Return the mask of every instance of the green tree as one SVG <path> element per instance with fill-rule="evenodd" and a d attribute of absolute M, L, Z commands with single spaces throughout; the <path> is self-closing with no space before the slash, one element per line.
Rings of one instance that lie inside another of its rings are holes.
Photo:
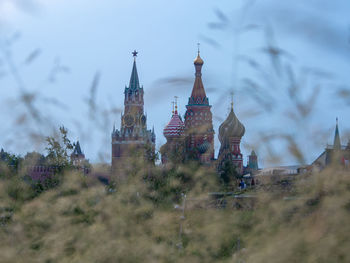
<path fill-rule="evenodd" d="M 7 175 L 15 173 L 18 171 L 18 168 L 21 162 L 22 162 L 22 158 L 18 155 L 12 154 L 7 152 L 2 149 L 1 148 L 0 154 L 0 158 L 1 174 L 7 174 Z"/>
<path fill-rule="evenodd" d="M 242 178 L 242 176 L 237 172 L 236 168 L 232 162 L 233 161 L 228 160 L 224 160 L 219 170 L 219 175 L 220 183 L 226 188 L 231 186 L 238 180 Z"/>
<path fill-rule="evenodd" d="M 65 169 L 63 168 L 71 167 L 72 163 L 69 155 L 68 152 L 69 151 L 73 149 L 73 145 L 70 141 L 68 137 L 68 130 L 63 126 L 62 125 L 59 129 L 60 135 L 59 133 L 59 138 L 56 138 L 52 136 L 46 138 L 48 145 L 46 148 L 48 154 L 46 157 L 47 161 L 49 165 L 55 166 L 60 170 Z"/>

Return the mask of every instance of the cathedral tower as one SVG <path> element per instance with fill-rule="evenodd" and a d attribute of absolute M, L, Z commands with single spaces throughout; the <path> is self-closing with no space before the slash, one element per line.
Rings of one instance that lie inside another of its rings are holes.
<path fill-rule="evenodd" d="M 124 112 L 121 117 L 121 126 L 120 130 L 113 128 L 112 137 L 112 168 L 115 169 L 119 166 L 123 166 L 123 163 L 131 156 L 131 152 L 140 150 L 145 152 L 146 147 L 150 147 L 152 153 L 154 154 L 155 148 L 155 137 L 154 130 L 147 130 L 147 118 L 144 113 L 144 91 L 142 85 L 140 87 L 136 64 L 137 51 L 133 51 L 134 60 L 129 86 L 126 86 L 124 92 Z"/>
<path fill-rule="evenodd" d="M 185 126 L 182 120 L 180 115 L 178 114 L 177 101 L 175 96 L 175 102 L 173 102 L 173 108 L 172 115 L 171 119 L 164 129 L 163 133 L 167 140 L 166 144 L 163 145 L 160 150 L 162 157 L 162 163 L 165 164 L 170 161 L 175 163 L 183 161 L 184 157 L 184 132 Z"/>
<path fill-rule="evenodd" d="M 239 174 L 243 174 L 243 156 L 240 149 L 240 145 L 241 139 L 245 133 L 245 128 L 241 122 L 239 121 L 234 112 L 233 105 L 233 100 L 231 104 L 231 109 L 229 114 L 225 121 L 220 125 L 219 130 L 219 138 L 221 145 L 218 158 L 219 169 L 223 162 L 227 160 L 231 161 L 236 168 L 236 170 Z"/>
<path fill-rule="evenodd" d="M 214 158 L 214 132 L 212 122 L 211 106 L 207 97 L 205 91 L 201 76 L 202 76 L 201 70 L 204 62 L 200 56 L 199 50 L 197 57 L 194 61 L 195 71 L 195 81 L 193 87 L 191 96 L 188 101 L 187 109 L 185 115 L 185 130 L 186 142 L 185 140 L 186 154 L 187 158 L 200 160 L 201 163 L 209 164 Z"/>

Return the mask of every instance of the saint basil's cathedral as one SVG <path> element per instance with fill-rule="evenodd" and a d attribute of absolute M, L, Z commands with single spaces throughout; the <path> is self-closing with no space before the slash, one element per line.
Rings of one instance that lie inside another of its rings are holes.
<path fill-rule="evenodd" d="M 178 111 L 177 103 L 175 100 L 171 119 L 164 129 L 163 133 L 167 141 L 160 149 L 161 156 L 161 160 L 163 164 L 174 161 L 198 160 L 201 164 L 205 165 L 221 167 L 223 163 L 229 161 L 240 175 L 245 172 L 243 164 L 243 157 L 240 147 L 241 138 L 244 136 L 245 128 L 235 115 L 232 101 L 231 106 L 231 110 L 225 121 L 220 125 L 218 136 L 221 144 L 217 161 L 215 160 L 214 149 L 214 138 L 215 132 L 213 127 L 211 107 L 202 80 L 202 69 L 204 62 L 200 56 L 200 51 L 194 61 L 195 73 L 195 78 L 191 95 L 186 106 L 186 111 L 183 120 Z M 146 116 L 144 114 L 144 91 L 142 86 L 140 86 L 136 65 L 136 61 L 137 51 L 133 51 L 134 61 L 129 86 L 125 87 L 124 96 L 124 111 L 121 117 L 121 126 L 120 130 L 113 128 L 112 137 L 112 169 L 118 169 L 127 158 L 130 157 L 130 149 L 144 150 L 147 146 L 154 154 L 155 150 L 155 136 L 154 129 L 147 130 Z M 257 161 L 257 157 L 253 150 L 249 160 L 247 172 L 252 172 L 258 169 Z"/>

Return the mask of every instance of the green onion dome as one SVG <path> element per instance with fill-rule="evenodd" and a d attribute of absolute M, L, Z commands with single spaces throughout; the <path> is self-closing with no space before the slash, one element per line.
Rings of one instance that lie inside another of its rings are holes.
<path fill-rule="evenodd" d="M 231 108 L 231 110 L 228 116 L 224 122 L 220 125 L 219 130 L 219 139 L 222 144 L 226 139 L 227 139 L 231 137 L 240 138 L 244 136 L 245 132 L 245 128 L 243 124 L 239 121 L 235 114 L 233 110 L 233 108 Z"/>

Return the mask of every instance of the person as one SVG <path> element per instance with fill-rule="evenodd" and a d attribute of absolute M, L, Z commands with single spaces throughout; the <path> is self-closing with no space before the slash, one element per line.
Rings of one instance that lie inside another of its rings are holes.
<path fill-rule="evenodd" d="M 240 189 L 243 190 L 245 188 L 245 184 L 243 180 L 242 178 L 239 184 Z"/>
<path fill-rule="evenodd" d="M 255 181 L 253 177 L 251 181 L 251 186 L 255 186 Z"/>

